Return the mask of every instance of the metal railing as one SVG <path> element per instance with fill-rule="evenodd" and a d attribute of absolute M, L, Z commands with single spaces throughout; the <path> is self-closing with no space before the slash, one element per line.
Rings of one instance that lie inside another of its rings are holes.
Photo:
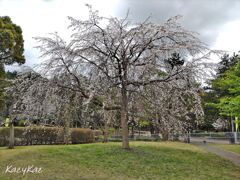
<path fill-rule="evenodd" d="M 196 133 L 176 134 L 169 134 L 168 140 L 176 141 L 180 141 L 189 143 L 193 142 L 214 143 L 228 144 L 232 144 L 236 143 L 236 144 L 240 143 L 240 133 L 230 132 L 205 132 L 203 133 Z M 133 134 L 130 133 L 129 138 L 130 141 L 159 141 L 163 140 L 163 136 L 160 134 L 152 134 L 148 131 L 141 131 L 140 133 L 136 132 Z M 123 136 L 119 135 L 110 135 L 112 136 L 108 136 L 108 141 L 121 141 Z M 103 137 L 103 136 L 98 139 L 98 141 L 102 141 Z"/>
<path fill-rule="evenodd" d="M 190 142 L 207 142 L 216 143 L 229 144 L 239 143 L 240 141 L 240 133 L 232 132 L 208 132 L 204 133 L 191 133 L 189 134 L 190 138 Z"/>

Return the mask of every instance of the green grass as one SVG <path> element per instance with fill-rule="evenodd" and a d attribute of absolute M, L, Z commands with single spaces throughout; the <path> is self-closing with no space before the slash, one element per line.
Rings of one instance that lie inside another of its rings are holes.
<path fill-rule="evenodd" d="M 233 152 L 240 154 L 240 145 L 238 144 L 212 144 L 212 145 L 225 150 Z"/>
<path fill-rule="evenodd" d="M 34 146 L 16 147 L 16 149 L 11 150 L 4 148 L 0 148 L 0 180 L 9 179 L 56 179 L 120 179 L 191 179 L 240 179 L 240 168 L 234 165 L 230 162 L 215 155 L 211 154 L 192 145 L 174 142 L 131 142 L 132 150 L 125 150 L 121 149 L 120 143 L 98 143 L 92 144 L 70 145 Z M 10 164 L 17 167 L 24 167 L 28 165 L 32 165 L 43 168 L 42 174 L 25 174 L 24 176 L 19 174 L 5 174 L 6 166 Z"/>

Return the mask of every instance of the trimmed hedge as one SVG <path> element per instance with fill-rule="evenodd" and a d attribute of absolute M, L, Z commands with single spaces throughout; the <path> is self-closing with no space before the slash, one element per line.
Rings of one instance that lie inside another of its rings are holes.
<path fill-rule="evenodd" d="M 86 143 L 86 142 L 90 143 L 94 142 L 94 138 L 95 139 L 93 131 L 91 129 L 75 128 L 76 129 L 71 129 L 71 138 L 72 144 Z"/>
<path fill-rule="evenodd" d="M 32 126 L 28 127 L 16 127 L 14 128 L 15 140 L 15 145 L 32 145 L 51 144 L 64 144 L 64 133 L 63 128 L 51 127 L 47 127 Z M 70 128 L 70 134 L 71 140 L 73 144 L 82 143 L 93 143 L 95 139 L 94 138 L 94 134 L 92 130 L 91 129 L 75 128 Z M 0 146 L 7 146 L 9 143 L 9 128 L 0 128 Z"/>

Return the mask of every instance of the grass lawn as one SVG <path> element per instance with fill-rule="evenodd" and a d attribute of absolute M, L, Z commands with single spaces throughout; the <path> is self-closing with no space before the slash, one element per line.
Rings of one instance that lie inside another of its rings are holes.
<path fill-rule="evenodd" d="M 131 142 L 132 149 L 127 151 L 120 148 L 120 143 L 109 143 L 105 144 L 101 143 L 73 145 L 32 146 L 18 147 L 12 150 L 4 148 L 0 148 L 0 180 L 9 179 L 52 179 L 56 180 L 61 179 L 150 179 L 210 179 L 240 179 L 240 168 L 234 165 L 230 162 L 215 155 L 211 154 L 192 145 L 174 142 Z M 24 174 L 26 175 L 5 173 L 7 165 L 12 165 L 15 167 L 24 167 L 31 165 L 43 168 L 43 172 L 39 174 Z"/>
<path fill-rule="evenodd" d="M 225 150 L 234 152 L 240 154 L 240 145 L 238 144 L 211 144 L 214 146 L 221 148 Z"/>

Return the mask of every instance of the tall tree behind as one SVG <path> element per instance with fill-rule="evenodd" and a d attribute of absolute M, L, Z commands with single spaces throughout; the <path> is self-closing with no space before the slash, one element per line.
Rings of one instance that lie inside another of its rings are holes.
<path fill-rule="evenodd" d="M 222 118 L 226 120 L 226 121 L 230 121 L 230 113 L 223 113 L 222 109 L 221 111 L 221 108 L 226 108 L 225 104 L 224 106 L 224 102 L 228 104 L 230 99 L 228 99 L 229 98 L 233 96 L 233 95 L 229 90 L 229 88 L 236 87 L 237 79 L 237 75 L 232 73 L 237 70 L 237 65 L 239 61 L 239 55 L 234 53 L 231 57 L 229 54 L 224 54 L 221 58 L 217 72 L 216 78 L 209 83 L 209 87 L 206 88 L 205 92 L 202 97 L 203 99 L 203 104 L 205 116 L 205 128 L 209 129 L 210 128 L 214 128 L 210 125 L 213 124 L 217 119 Z M 216 104 L 220 104 L 217 108 Z M 227 96 L 228 101 L 226 101 L 225 102 Z M 222 103 L 219 102 L 221 101 Z"/>
<path fill-rule="evenodd" d="M 4 68 L 3 64 L 0 64 L 0 110 L 3 109 L 4 105 L 4 97 L 3 90 L 5 86 L 5 79 L 4 81 L 5 76 L 4 72 Z"/>
<path fill-rule="evenodd" d="M 219 108 L 222 114 L 229 116 L 238 116 L 240 115 L 239 111 L 240 99 L 240 81 L 239 83 L 240 75 L 240 63 L 239 58 L 236 58 L 236 64 L 228 70 L 220 77 L 216 79 L 213 83 L 213 87 L 219 91 L 220 96 L 218 96 L 219 102 L 218 104 L 217 102 L 217 108 Z"/>
<path fill-rule="evenodd" d="M 5 74 L 4 65 L 10 65 L 14 63 L 23 64 L 25 63 L 24 50 L 24 42 L 21 29 L 18 25 L 14 24 L 8 16 L 2 16 L 4 17 L 0 17 L 0 111 L 2 107 L 3 109 L 4 103 L 4 89 L 7 85 L 6 78 Z"/>
<path fill-rule="evenodd" d="M 0 17 L 0 63 L 4 64 L 8 64 L 8 65 L 12 64 L 16 62 L 19 64 L 21 64 L 25 63 L 25 59 L 23 54 L 24 50 L 24 42 L 21 28 L 15 24 L 11 21 L 10 17 L 6 16 L 2 17 Z"/>
<path fill-rule="evenodd" d="M 221 61 L 219 63 L 220 66 L 219 66 L 217 74 L 218 76 L 223 74 L 233 66 L 236 64 L 237 60 L 237 58 L 239 55 L 234 53 L 231 57 L 229 54 L 225 54 L 221 57 Z"/>

